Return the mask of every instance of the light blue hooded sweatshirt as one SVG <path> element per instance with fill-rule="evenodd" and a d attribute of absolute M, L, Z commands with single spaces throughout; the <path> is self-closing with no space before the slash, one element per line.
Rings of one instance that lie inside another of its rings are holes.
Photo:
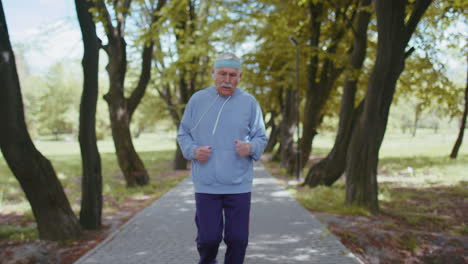
<path fill-rule="evenodd" d="M 178 132 L 178 142 L 182 150 L 184 157 L 192 162 L 191 175 L 196 193 L 222 194 L 230 194 L 251 192 L 253 177 L 253 160 L 258 160 L 263 153 L 267 140 L 263 118 L 259 104 L 253 96 L 237 87 L 231 96 L 219 96 L 215 87 L 211 86 L 195 93 L 190 99 L 186 107 Z M 208 161 L 202 163 L 195 159 L 195 149 L 200 146 L 212 146 L 211 155 Z M 240 157 L 236 151 L 235 139 L 251 143 L 251 154 L 246 157 Z"/>

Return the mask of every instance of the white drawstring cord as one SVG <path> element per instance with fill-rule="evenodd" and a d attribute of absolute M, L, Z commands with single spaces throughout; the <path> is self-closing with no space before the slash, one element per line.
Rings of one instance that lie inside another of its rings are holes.
<path fill-rule="evenodd" d="M 217 96 L 210 106 L 202 115 L 196 124 L 191 130 L 190 128 L 190 133 L 192 133 L 192 131 L 196 129 L 201 121 L 205 115 L 211 108 L 215 103 L 217 100 L 219 96 L 219 93 Z"/>
<path fill-rule="evenodd" d="M 220 116 L 221 113 L 223 109 L 225 104 L 230 100 L 231 96 L 230 95 L 226 101 L 225 101 L 220 109 L 220 111 L 218 113 L 217 117 L 212 133 L 212 135 L 214 135 L 216 131 L 218 123 Z"/>

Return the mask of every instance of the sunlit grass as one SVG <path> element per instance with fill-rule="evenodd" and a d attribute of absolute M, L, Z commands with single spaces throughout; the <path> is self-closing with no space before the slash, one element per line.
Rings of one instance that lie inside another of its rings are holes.
<path fill-rule="evenodd" d="M 156 137 L 148 137 L 133 141 L 140 150 L 139 154 L 143 161 L 150 176 L 150 184 L 143 187 L 127 188 L 122 174 L 118 166 L 115 154 L 110 152 L 101 152 L 101 159 L 103 182 L 103 213 L 117 213 L 117 205 L 122 206 L 128 200 L 143 200 L 143 205 L 149 205 L 154 199 L 159 197 L 178 184 L 189 173 L 174 175 L 160 175 L 164 171 L 171 170 L 175 146 L 174 141 L 164 139 L 159 141 Z M 77 149 L 69 148 L 70 142 L 56 142 L 41 142 L 40 151 L 50 160 L 65 191 L 75 214 L 79 215 L 81 196 L 81 157 Z M 0 206 L 2 214 L 20 214 L 22 221 L 35 222 L 30 206 L 18 182 L 6 165 L 5 161 L 0 156 Z M 18 240 L 37 239 L 38 235 L 35 223 L 26 226 L 6 225 L 0 226 L 0 239 Z M 100 142 L 100 146 L 109 146 L 109 142 Z M 58 154 L 62 148 L 64 154 Z M 146 150 L 153 147 L 151 151 Z"/>
<path fill-rule="evenodd" d="M 345 206 L 345 193 L 343 184 L 338 184 L 332 187 L 320 186 L 312 189 L 307 187 L 299 191 L 295 192 L 296 199 L 305 207 L 311 210 L 325 212 L 341 214 L 346 215 L 358 215 L 369 216 L 370 212 L 366 209 L 355 206 Z"/>
<path fill-rule="evenodd" d="M 0 240 L 2 239 L 17 240 L 26 240 L 37 239 L 38 235 L 38 231 L 36 227 L 36 225 L 25 226 L 9 225 L 2 225 L 0 229 Z"/>
<path fill-rule="evenodd" d="M 386 135 L 380 151 L 378 169 L 379 193 L 378 197 L 383 211 L 395 215 L 410 225 L 419 225 L 435 230 L 442 230 L 450 225 L 454 226 L 451 230 L 460 233 L 466 232 L 466 227 L 461 223 L 454 223 L 450 217 L 443 215 L 436 215 L 432 212 L 451 206 L 452 200 L 446 197 L 468 197 L 468 150 L 466 141 L 462 146 L 457 159 L 450 159 L 448 156 L 455 141 L 456 132 L 440 131 L 437 135 L 431 130 L 420 129 L 416 137 L 406 134 L 390 133 Z M 314 188 L 300 188 L 291 190 L 301 204 L 309 210 L 350 215 L 369 215 L 366 209 L 345 206 L 345 195 L 344 180 L 342 179 L 330 187 L 321 186 Z M 312 157 L 324 157 L 332 147 L 334 134 L 321 134 L 314 141 Z M 266 166 L 280 175 L 286 176 L 286 170 L 279 168 L 279 164 L 271 162 Z M 434 199 L 434 188 L 443 193 L 438 199 Z M 307 175 L 308 169 L 304 169 L 303 175 Z M 412 200 L 416 204 L 411 204 Z"/>
<path fill-rule="evenodd" d="M 126 199 L 143 200 L 149 197 L 159 197 L 180 182 L 187 174 L 179 175 L 160 175 L 164 171 L 171 170 L 175 147 L 174 133 L 162 133 L 153 135 L 147 134 L 134 140 L 135 147 L 143 161 L 150 176 L 150 184 L 143 187 L 130 188 L 126 187 L 124 178 L 118 166 L 112 140 L 99 141 L 99 148 L 101 155 L 101 159 L 103 182 L 104 210 L 109 210 L 115 203 L 122 202 Z M 71 204 L 73 210 L 78 214 L 80 208 L 81 194 L 81 157 L 78 142 L 56 141 L 36 141 L 36 146 L 51 162 Z M 28 218 L 22 219 L 34 221 L 30 206 L 18 182 L 6 164 L 5 160 L 0 155 L 0 207 L 3 214 L 15 213 Z M 24 238 L 31 238 L 35 233 L 30 233 L 30 227 L 20 227 L 16 229 L 3 225 L 0 229 L 0 237 L 7 237 L 12 238 L 10 234 L 14 233 L 23 234 Z"/>
<path fill-rule="evenodd" d="M 158 131 L 157 133 L 147 134 L 141 134 L 140 137 L 133 140 L 134 145 L 137 152 L 164 150 L 175 150 L 175 141 L 176 131 Z M 64 140 L 56 141 L 52 140 L 49 136 L 34 140 L 35 147 L 42 152 L 41 153 L 47 156 L 50 155 L 60 155 L 79 154 L 80 150 L 79 143 L 76 138 L 74 139 L 70 137 L 65 137 Z M 100 153 L 115 153 L 115 149 L 114 144 L 111 138 L 106 138 L 108 139 L 98 141 L 98 148 Z"/>

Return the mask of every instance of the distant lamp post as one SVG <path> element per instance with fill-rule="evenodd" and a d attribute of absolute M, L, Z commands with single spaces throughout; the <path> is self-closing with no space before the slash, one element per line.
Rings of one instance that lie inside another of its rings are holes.
<path fill-rule="evenodd" d="M 301 177 L 301 151 L 299 139 L 300 139 L 299 123 L 300 123 L 299 113 L 300 107 L 299 108 L 300 103 L 299 88 L 300 77 L 299 73 L 300 71 L 299 66 L 300 68 L 299 59 L 299 44 L 297 40 L 296 40 L 294 36 L 290 35 L 289 38 L 291 42 L 296 48 L 296 92 L 297 114 L 296 118 L 297 126 L 297 130 L 296 128 L 297 136 L 297 147 L 296 151 L 297 167 L 297 181 L 300 181 Z"/>

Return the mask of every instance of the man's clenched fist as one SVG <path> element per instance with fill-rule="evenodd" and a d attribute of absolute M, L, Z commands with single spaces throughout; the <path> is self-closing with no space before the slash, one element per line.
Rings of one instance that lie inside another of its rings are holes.
<path fill-rule="evenodd" d="M 210 158 L 211 152 L 212 147 L 210 146 L 199 146 L 195 151 L 195 159 L 201 162 L 205 162 Z"/>
<path fill-rule="evenodd" d="M 235 140 L 236 150 L 240 157 L 245 157 L 250 155 L 251 151 L 251 144 L 249 143 L 238 140 Z"/>

